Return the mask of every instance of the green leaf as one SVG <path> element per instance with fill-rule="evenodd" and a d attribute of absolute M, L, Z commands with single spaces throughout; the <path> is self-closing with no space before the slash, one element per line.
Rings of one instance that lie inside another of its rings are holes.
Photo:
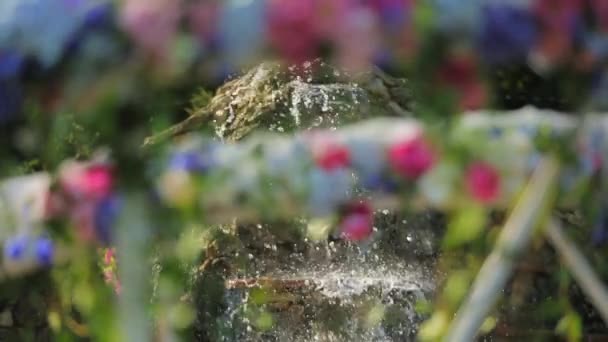
<path fill-rule="evenodd" d="M 273 316 L 269 313 L 265 311 L 260 313 L 257 317 L 254 322 L 255 325 L 258 329 L 263 331 L 268 330 L 272 328 L 273 322 Z"/>
<path fill-rule="evenodd" d="M 443 243 L 445 248 L 453 248 L 469 242 L 479 237 L 479 235 L 483 232 L 487 219 L 487 215 L 485 209 L 479 206 L 470 206 L 462 209 L 455 213 L 449 222 L 448 227 Z"/>
<path fill-rule="evenodd" d="M 443 311 L 436 311 L 431 318 L 423 323 L 420 328 L 418 336 L 421 341 L 434 341 L 439 339 L 444 333 L 448 326 L 449 321 L 449 317 L 447 312 Z"/>
<path fill-rule="evenodd" d="M 481 327 L 480 326 L 480 331 L 482 334 L 486 334 L 491 332 L 495 327 L 497 323 L 497 319 L 495 317 L 491 316 L 488 316 L 484 321 Z"/>
<path fill-rule="evenodd" d="M 556 327 L 556 331 L 557 333 L 566 337 L 568 341 L 572 342 L 576 341 L 580 341 L 582 337 L 582 320 L 580 316 L 574 311 L 570 311 L 559 321 Z"/>
<path fill-rule="evenodd" d="M 458 305 L 458 304 L 466 294 L 472 281 L 472 277 L 468 271 L 457 271 L 450 275 L 447 281 L 444 289 L 444 293 L 447 300 L 449 300 L 452 305 Z"/>

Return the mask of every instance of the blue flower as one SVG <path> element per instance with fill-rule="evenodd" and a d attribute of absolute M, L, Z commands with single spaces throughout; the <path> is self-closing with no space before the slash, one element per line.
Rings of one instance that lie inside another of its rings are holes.
<path fill-rule="evenodd" d="M 524 59 L 535 42 L 538 32 L 535 20 L 532 13 L 525 8 L 516 7 L 497 3 L 493 3 L 484 7 L 478 39 L 478 42 L 481 54 L 488 64 L 502 64 Z"/>
<path fill-rule="evenodd" d="M 90 8 L 85 16 L 84 25 L 86 27 L 99 27 L 104 26 L 111 23 L 112 7 L 112 3 L 100 3 Z"/>
<path fill-rule="evenodd" d="M 396 192 L 398 189 L 398 183 L 394 180 L 382 174 L 373 174 L 364 178 L 362 183 L 363 187 L 369 190 L 381 192 L 392 193 Z"/>
<path fill-rule="evenodd" d="M 409 17 L 409 9 L 405 2 L 397 0 L 399 1 L 381 1 L 377 4 L 377 8 L 379 15 L 381 19 L 381 23 L 391 31 L 397 33 L 407 21 Z"/>
<path fill-rule="evenodd" d="M 8 122 L 16 118 L 21 111 L 23 103 L 22 102 L 23 93 L 21 84 L 18 80 L 2 79 L 0 78 L 0 125 Z"/>
<path fill-rule="evenodd" d="M 172 155 L 169 162 L 169 168 L 176 170 L 181 170 L 195 172 L 205 172 L 211 167 L 212 163 L 211 159 L 209 155 L 205 156 L 199 154 L 195 152 L 190 151 L 186 152 L 179 152 Z"/>
<path fill-rule="evenodd" d="M 41 237 L 36 241 L 35 246 L 35 252 L 36 258 L 39 263 L 44 266 L 48 266 L 52 263 L 54 255 L 54 244 L 52 240 L 46 237 Z"/>
<path fill-rule="evenodd" d="M 7 50 L 3 51 L 0 50 L 0 79 L 7 79 L 15 77 L 19 74 L 24 64 L 24 60 L 23 56 L 19 53 Z"/>
<path fill-rule="evenodd" d="M 21 259 L 24 255 L 26 250 L 27 244 L 28 241 L 26 237 L 22 236 L 17 236 L 8 239 L 5 243 L 4 248 L 4 253 L 5 257 L 11 260 L 17 260 Z"/>
<path fill-rule="evenodd" d="M 94 224 L 96 235 L 100 242 L 106 244 L 110 243 L 112 236 L 112 229 L 120 212 L 122 205 L 121 199 L 115 196 L 107 197 L 99 203 L 96 210 L 94 220 Z"/>
<path fill-rule="evenodd" d="M 596 246 L 600 246 L 604 244 L 608 241 L 608 215 L 604 207 L 603 207 L 596 219 L 595 226 L 591 233 L 591 237 L 592 243 Z"/>

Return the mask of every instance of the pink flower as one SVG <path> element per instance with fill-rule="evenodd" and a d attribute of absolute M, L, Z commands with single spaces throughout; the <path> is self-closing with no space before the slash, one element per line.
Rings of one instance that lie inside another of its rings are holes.
<path fill-rule="evenodd" d="M 348 208 L 347 213 L 343 218 L 340 224 L 341 237 L 346 240 L 355 242 L 367 239 L 371 234 L 373 230 L 373 214 L 370 206 L 366 203 L 359 203 Z"/>
<path fill-rule="evenodd" d="M 465 177 L 467 192 L 476 200 L 485 204 L 490 203 L 496 200 L 500 193 L 500 177 L 498 171 L 493 166 L 488 163 L 479 161 L 471 164 L 467 169 Z"/>
<path fill-rule="evenodd" d="M 111 193 L 113 186 L 113 179 L 111 167 L 106 164 L 98 164 L 88 165 L 80 163 L 70 163 L 63 168 L 60 177 L 60 182 L 64 191 L 74 199 L 78 201 L 81 200 L 98 200 L 107 196 Z"/>
<path fill-rule="evenodd" d="M 350 72 L 361 72 L 369 69 L 372 63 L 379 46 L 379 35 L 377 22 L 377 18 L 371 10 L 367 8 L 359 8 L 349 12 L 344 18 L 343 22 L 335 30 L 335 37 L 336 59 L 338 64 L 344 69 Z M 367 43 L 361 44 L 362 40 Z"/>
<path fill-rule="evenodd" d="M 126 0 L 122 6 L 120 18 L 120 23 L 122 27 L 133 40 L 138 47 L 150 55 L 155 62 L 162 62 L 167 59 L 171 42 L 175 38 L 181 13 L 181 0 Z"/>
<path fill-rule="evenodd" d="M 109 195 L 113 187 L 113 179 L 110 167 L 106 165 L 95 165 L 88 168 L 85 172 L 82 179 L 81 188 L 88 197 L 95 198 L 102 198 Z"/>
<path fill-rule="evenodd" d="M 106 265 L 110 265 L 114 262 L 115 258 L 115 248 L 108 248 L 105 250 L 104 257 L 104 262 Z"/>
<path fill-rule="evenodd" d="M 416 138 L 396 144 L 390 147 L 388 151 L 388 159 L 391 166 L 395 171 L 410 179 L 416 179 L 428 171 L 435 164 L 435 157 L 434 152 L 429 144 L 421 137 L 416 137 Z"/>

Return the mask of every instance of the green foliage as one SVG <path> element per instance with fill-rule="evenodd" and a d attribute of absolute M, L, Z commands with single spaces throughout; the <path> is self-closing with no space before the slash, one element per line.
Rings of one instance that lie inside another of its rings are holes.
<path fill-rule="evenodd" d="M 485 209 L 480 206 L 470 206 L 458 210 L 457 212 L 453 214 L 449 222 L 447 230 L 444 239 L 444 248 L 452 248 L 459 247 L 480 237 L 481 234 L 486 226 L 487 220 L 487 214 Z"/>

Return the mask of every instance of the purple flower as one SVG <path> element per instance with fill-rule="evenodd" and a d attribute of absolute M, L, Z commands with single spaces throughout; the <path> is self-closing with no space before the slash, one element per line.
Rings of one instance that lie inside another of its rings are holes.
<path fill-rule="evenodd" d="M 22 98 L 23 94 L 22 87 L 19 81 L 14 79 L 2 79 L 0 75 L 0 125 L 11 121 L 18 116 L 22 109 Z"/>
<path fill-rule="evenodd" d="M 111 22 L 112 8 L 112 3 L 102 3 L 92 7 L 88 12 L 85 17 L 84 24 L 85 27 L 100 27 L 110 23 Z"/>
<path fill-rule="evenodd" d="M 18 75 L 22 68 L 24 64 L 24 59 L 22 55 L 18 53 L 10 51 L 0 51 L 0 79 L 6 79 L 14 77 Z"/>
<path fill-rule="evenodd" d="M 385 175 L 381 174 L 373 174 L 368 176 L 363 179 L 363 187 L 370 190 L 374 191 L 390 193 L 395 193 L 398 189 L 398 185 L 396 181 Z"/>
<path fill-rule="evenodd" d="M 28 241 L 26 237 L 22 236 L 17 236 L 8 239 L 5 243 L 4 248 L 4 253 L 5 257 L 11 260 L 16 260 L 21 259 L 24 255 L 27 245 Z"/>
<path fill-rule="evenodd" d="M 372 5 L 378 12 L 380 16 L 382 24 L 386 26 L 390 31 L 397 32 L 402 28 L 404 23 L 406 23 L 409 18 L 409 14 L 411 5 L 409 1 L 397 0 L 373 0 Z"/>
<path fill-rule="evenodd" d="M 204 172 L 208 170 L 212 165 L 212 161 L 209 155 L 205 156 L 191 151 L 186 152 L 179 152 L 172 155 L 169 162 L 169 168 L 176 170 L 181 170 L 195 172 Z"/>
<path fill-rule="evenodd" d="M 115 196 L 111 196 L 104 199 L 98 204 L 95 212 L 94 223 L 97 238 L 101 243 L 109 244 L 112 237 L 112 229 L 119 214 L 120 214 L 121 204 L 121 199 Z"/>
<path fill-rule="evenodd" d="M 597 218 L 595 226 L 591 234 L 591 238 L 592 242 L 595 246 L 600 246 L 604 244 L 608 241 L 608 216 L 605 209 L 603 207 Z"/>
<path fill-rule="evenodd" d="M 44 266 L 48 266 L 52 264 L 54 253 L 54 245 L 52 240 L 46 237 L 41 237 L 36 241 L 35 248 L 35 252 L 36 258 L 39 263 Z"/>
<path fill-rule="evenodd" d="M 478 42 L 481 53 L 486 62 L 490 64 L 501 64 L 523 59 L 527 56 L 528 52 L 532 47 L 536 40 L 538 30 L 532 13 L 525 8 L 521 8 L 497 3 L 486 5 L 483 9 L 481 26 L 478 38 Z"/>

